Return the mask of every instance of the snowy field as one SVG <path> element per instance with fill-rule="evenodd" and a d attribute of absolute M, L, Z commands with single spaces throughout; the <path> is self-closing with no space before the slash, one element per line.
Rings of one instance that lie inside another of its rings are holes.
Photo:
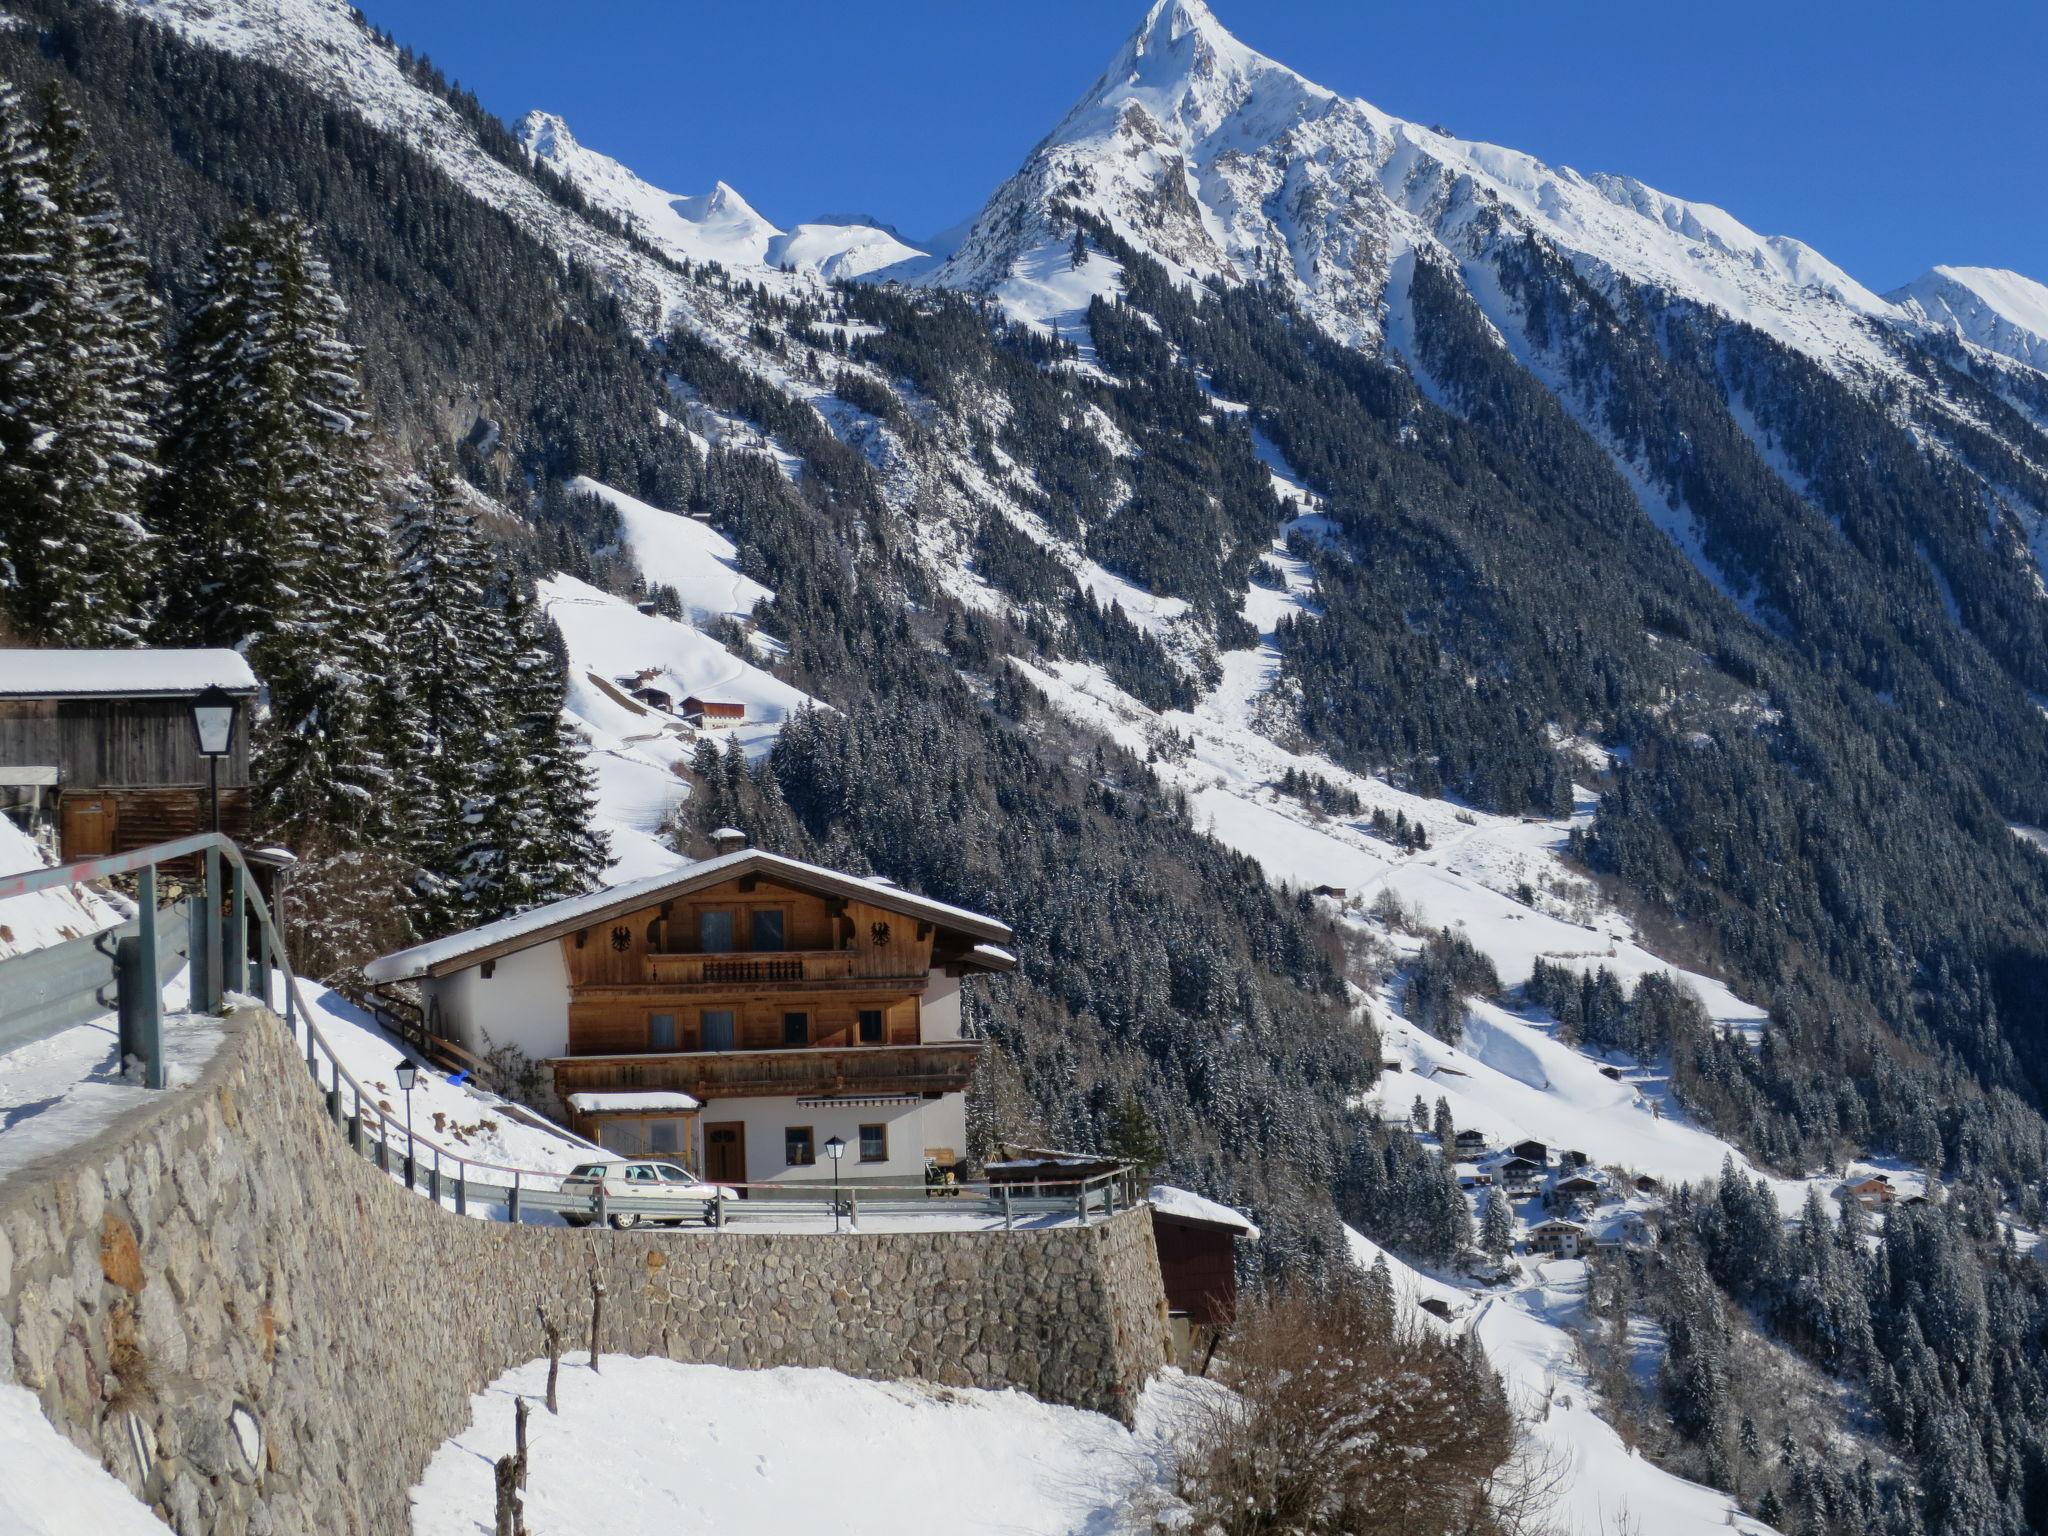
<path fill-rule="evenodd" d="M 558 1417 L 541 1409 L 547 1362 L 535 1361 L 505 1374 L 472 1399 L 472 1425 L 438 1450 L 412 1495 L 414 1536 L 471 1536 L 490 1529 L 493 1506 L 492 1463 L 513 1450 L 515 1394 L 536 1400 L 529 1428 L 528 1526 L 549 1536 L 666 1536 L 683 1531 L 724 1531 L 763 1536 L 1108 1536 L 1133 1498 L 1160 1487 L 1172 1463 L 1159 1423 L 1183 1380 L 1170 1372 L 1147 1388 L 1135 1433 L 1102 1415 L 1047 1405 L 1023 1394 L 862 1381 L 827 1370 L 786 1368 L 749 1372 L 606 1354 L 599 1374 L 564 1356 Z"/>

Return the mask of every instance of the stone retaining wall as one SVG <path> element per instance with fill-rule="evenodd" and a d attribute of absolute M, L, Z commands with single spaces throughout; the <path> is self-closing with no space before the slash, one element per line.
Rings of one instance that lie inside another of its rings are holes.
<path fill-rule="evenodd" d="M 1128 1417 L 1138 1390 L 1165 1359 L 1165 1307 L 1148 1214 L 1142 1207 L 1097 1225 L 1026 1232 L 808 1235 L 585 1231 L 508 1225 L 455 1216 L 406 1191 L 346 1148 L 274 1017 L 253 1008 L 228 1017 L 224 1043 L 196 1086 L 175 1092 L 87 1144 L 0 1184 L 0 1374 L 36 1391 L 49 1418 L 187 1536 L 400 1536 L 410 1530 L 406 1494 L 435 1448 L 467 1423 L 470 1396 L 507 1368 L 545 1353 L 535 1308 L 544 1298 L 577 1352 L 586 1344 L 592 1272 L 606 1285 L 604 1349 L 742 1367 L 809 1364 L 877 1378 L 1025 1389 L 1045 1399 Z"/>

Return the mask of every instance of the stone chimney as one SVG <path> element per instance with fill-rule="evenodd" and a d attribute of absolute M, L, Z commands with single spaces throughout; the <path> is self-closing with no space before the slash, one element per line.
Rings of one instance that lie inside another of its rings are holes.
<path fill-rule="evenodd" d="M 722 856 L 733 854 L 746 848 L 748 840 L 746 834 L 739 829 L 728 826 L 717 829 L 708 835 L 717 855 Z"/>

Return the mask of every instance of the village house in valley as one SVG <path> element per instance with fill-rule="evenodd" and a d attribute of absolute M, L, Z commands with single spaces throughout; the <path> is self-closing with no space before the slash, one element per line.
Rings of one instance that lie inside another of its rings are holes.
<path fill-rule="evenodd" d="M 546 1067 L 569 1126 L 612 1150 L 680 1157 L 716 1181 L 739 1184 L 848 1178 L 923 1183 L 928 1165 L 950 1166 L 965 1156 L 965 1093 L 981 1044 L 963 1035 L 960 985 L 968 976 L 1011 969 L 1010 930 L 999 921 L 870 880 L 737 845 L 730 852 L 663 874 L 554 903 L 376 960 L 364 969 L 372 984 L 416 983 L 430 1030 L 481 1056 L 508 1046 Z M 826 1148 L 836 1136 L 846 1149 L 836 1170 Z"/>

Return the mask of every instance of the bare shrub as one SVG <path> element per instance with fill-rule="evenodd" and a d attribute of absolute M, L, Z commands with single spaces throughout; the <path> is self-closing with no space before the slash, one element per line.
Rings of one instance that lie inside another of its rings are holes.
<path fill-rule="evenodd" d="M 1221 1376 L 1231 1392 L 1206 1398 L 1194 1409 L 1178 1459 L 1179 1490 L 1197 1531 L 1232 1536 L 1460 1536 L 1493 1530 L 1489 1488 L 1514 1449 L 1516 1429 L 1502 1386 L 1472 1341 L 1448 1339 L 1418 1324 L 1404 1324 L 1355 1288 L 1328 1296 L 1283 1295 L 1259 1302 L 1234 1334 Z"/>

